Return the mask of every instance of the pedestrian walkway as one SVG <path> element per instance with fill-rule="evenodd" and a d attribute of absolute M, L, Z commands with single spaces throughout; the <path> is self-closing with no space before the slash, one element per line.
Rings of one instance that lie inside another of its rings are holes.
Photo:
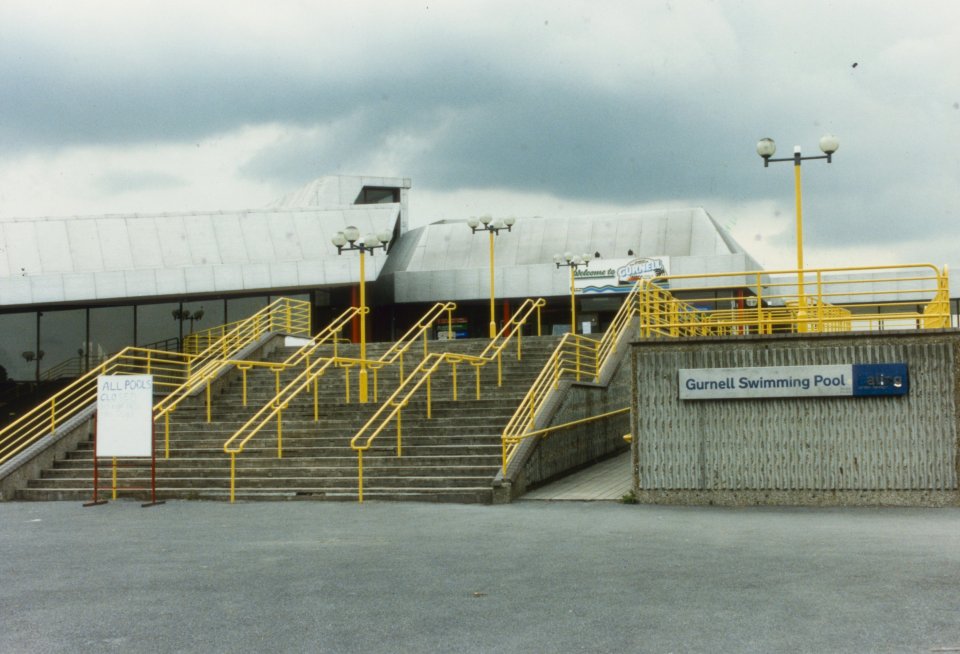
<path fill-rule="evenodd" d="M 960 509 L 812 509 L 649 506 L 602 502 L 523 502 L 498 506 L 381 502 L 173 502 L 146 509 L 131 500 L 83 509 L 77 502 L 0 502 L 0 652 L 330 652 L 335 654 L 610 652 L 788 652 L 792 653 L 960 652 Z"/>
<path fill-rule="evenodd" d="M 570 501 L 618 501 L 631 490 L 632 484 L 630 465 L 631 457 L 629 451 L 526 493 L 519 499 L 526 500 Z"/>

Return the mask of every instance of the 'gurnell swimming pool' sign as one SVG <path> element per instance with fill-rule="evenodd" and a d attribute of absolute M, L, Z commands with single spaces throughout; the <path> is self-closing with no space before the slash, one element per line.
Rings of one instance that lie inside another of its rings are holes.
<path fill-rule="evenodd" d="M 908 394 L 909 386 L 907 365 L 903 363 L 867 364 L 734 368 L 679 369 L 679 399 L 686 400 L 777 398 L 896 396 Z"/>

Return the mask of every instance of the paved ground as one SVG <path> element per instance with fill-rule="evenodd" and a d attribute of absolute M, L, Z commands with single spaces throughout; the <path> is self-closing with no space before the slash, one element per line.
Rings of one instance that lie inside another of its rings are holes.
<path fill-rule="evenodd" d="M 0 503 L 0 651 L 5 652 L 694 652 L 960 652 L 960 510 L 852 509 L 745 509 L 630 506 L 613 503 L 525 502 L 499 507 L 371 503 L 363 505 L 310 502 L 239 504 L 177 502 L 149 509 L 124 501 L 87 509 L 75 503 Z"/>
<path fill-rule="evenodd" d="M 631 453 L 627 451 L 558 480 L 523 494 L 523 500 L 578 501 L 619 500 L 632 489 Z"/>

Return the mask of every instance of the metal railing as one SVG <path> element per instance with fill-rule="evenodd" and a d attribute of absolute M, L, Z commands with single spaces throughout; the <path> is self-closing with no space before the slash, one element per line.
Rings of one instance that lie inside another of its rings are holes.
<path fill-rule="evenodd" d="M 0 431 L 0 464 L 25 449 L 95 403 L 96 399 L 97 379 L 100 375 L 149 374 L 154 375 L 154 387 L 165 394 L 154 407 L 155 420 L 163 413 L 164 409 L 178 403 L 185 389 L 195 388 L 223 356 L 239 352 L 262 335 L 280 327 L 294 329 L 296 334 L 302 327 L 302 318 L 305 312 L 309 334 L 309 302 L 281 298 L 225 333 L 222 339 L 197 355 L 129 347 L 96 366 L 42 403 Z"/>
<path fill-rule="evenodd" d="M 41 403 L 0 431 L 0 465 L 53 431 L 96 402 L 97 378 L 101 375 L 148 374 L 154 375 L 154 388 L 162 391 L 177 388 L 187 377 L 192 357 L 181 353 L 157 351 L 140 348 L 129 347 L 90 370 L 60 391 Z"/>
<path fill-rule="evenodd" d="M 729 334 L 814 333 L 945 328 L 950 326 L 948 271 L 929 264 L 904 264 L 880 267 L 863 266 L 806 270 L 801 274 L 795 270 L 759 271 L 667 276 L 655 279 L 653 284 L 669 290 L 670 296 L 651 300 L 644 314 L 650 317 L 651 333 L 672 336 L 671 330 L 692 320 L 687 313 L 691 306 L 697 311 L 696 323 L 707 333 Z"/>
<path fill-rule="evenodd" d="M 280 365 L 296 365 L 304 362 L 304 370 L 284 387 L 280 389 L 278 376 L 276 394 L 225 442 L 223 451 L 230 456 L 230 502 L 235 501 L 236 475 L 236 457 L 243 452 L 248 443 L 270 423 L 276 421 L 277 458 L 282 458 L 283 414 L 293 400 L 312 387 L 313 397 L 313 418 L 316 423 L 320 417 L 319 380 L 330 368 L 342 368 L 345 374 L 345 402 L 350 402 L 350 369 L 361 363 L 361 359 L 339 356 L 335 337 L 333 356 L 310 358 L 316 353 L 320 343 L 297 352 Z M 423 339 L 424 357 L 428 356 L 428 334 L 441 316 L 447 313 L 448 335 L 450 335 L 451 313 L 457 306 L 451 302 L 436 304 L 378 359 L 364 362 L 374 370 L 374 402 L 377 394 L 377 374 L 380 369 L 399 362 L 400 376 L 403 383 L 403 364 L 405 355 L 416 342 Z M 354 313 L 360 310 L 351 309 Z"/>
<path fill-rule="evenodd" d="M 374 413 L 351 440 L 350 444 L 358 458 L 358 501 L 363 502 L 363 454 L 373 446 L 376 439 L 392 421 L 396 421 L 396 455 L 402 458 L 402 411 L 410 402 L 416 393 L 423 389 L 426 397 L 426 418 L 432 418 L 432 382 L 434 374 L 446 364 L 451 366 L 451 391 L 453 400 L 458 400 L 457 365 L 467 362 L 475 368 L 476 399 L 480 399 L 480 369 L 491 362 L 497 361 L 497 386 L 502 385 L 502 356 L 505 349 L 516 335 L 518 360 L 522 358 L 522 328 L 535 312 L 537 319 L 537 335 L 541 332 L 540 310 L 547 303 L 542 299 L 527 299 L 523 303 L 479 355 L 452 353 L 432 353 L 425 357 L 411 373 Z"/>
<path fill-rule="evenodd" d="M 567 333 L 561 341 L 502 433 L 502 468 L 505 475 L 521 441 L 544 433 L 536 428 L 536 419 L 563 379 L 597 381 L 612 352 L 630 331 L 629 324 L 638 318 L 638 337 L 681 337 L 784 333 L 826 333 L 891 329 L 938 329 L 950 326 L 948 273 L 928 264 L 908 264 L 883 267 L 854 267 L 807 270 L 802 275 L 793 270 L 665 276 L 636 283 L 601 340 Z"/>

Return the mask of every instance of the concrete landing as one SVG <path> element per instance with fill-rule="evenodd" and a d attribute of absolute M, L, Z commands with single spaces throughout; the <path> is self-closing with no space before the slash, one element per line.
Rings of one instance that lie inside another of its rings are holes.
<path fill-rule="evenodd" d="M 631 489 L 630 451 L 622 454 L 524 494 L 519 500 L 552 501 L 617 501 Z"/>

